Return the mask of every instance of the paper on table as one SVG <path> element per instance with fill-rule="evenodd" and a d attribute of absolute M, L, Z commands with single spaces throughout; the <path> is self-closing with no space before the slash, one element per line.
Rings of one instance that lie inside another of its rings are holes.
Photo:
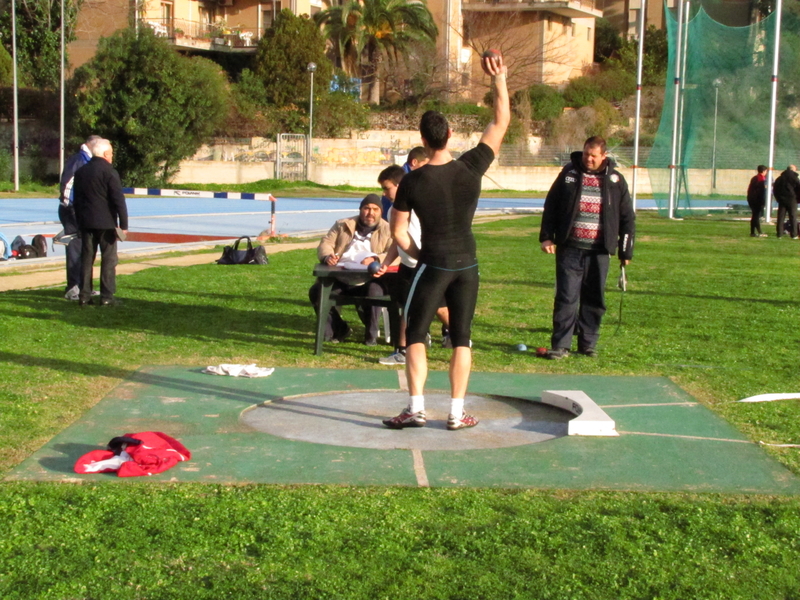
<path fill-rule="evenodd" d="M 349 257 L 348 260 L 342 260 L 336 264 L 347 270 L 367 270 L 367 265 L 363 264 L 363 261 L 369 258 L 373 258 L 377 260 L 379 258 L 375 253 L 368 251 L 357 252 L 354 256 Z"/>
<path fill-rule="evenodd" d="M 337 265 L 347 270 L 366 271 L 368 268 L 368 266 L 358 262 L 347 261 L 337 263 Z"/>

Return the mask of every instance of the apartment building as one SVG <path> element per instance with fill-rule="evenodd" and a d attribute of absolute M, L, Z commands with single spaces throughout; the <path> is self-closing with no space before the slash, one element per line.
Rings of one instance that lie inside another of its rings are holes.
<path fill-rule="evenodd" d="M 447 87 L 462 97 L 479 100 L 487 88 L 476 49 L 499 48 L 507 58 L 513 77 L 526 84 L 538 82 L 559 85 L 582 73 L 593 61 L 594 19 L 603 15 L 596 0 L 427 0 L 439 30 L 437 52 Z M 93 57 L 100 38 L 128 26 L 150 27 L 173 44 L 177 50 L 193 54 L 230 53 L 253 53 L 261 35 L 274 21 L 281 9 L 287 8 L 296 14 L 313 15 L 327 7 L 327 0 L 84 0 L 76 27 L 77 39 L 69 48 L 71 68 L 76 68 Z"/>
<path fill-rule="evenodd" d="M 159 35 L 168 39 L 178 50 L 194 54 L 227 53 L 254 53 L 258 41 L 266 28 L 270 27 L 281 10 L 288 7 L 296 14 L 312 15 L 324 8 L 321 0 L 184 0 L 84 0 L 76 26 L 77 40 L 69 45 L 70 66 L 73 70 L 91 59 L 95 52 L 100 38 L 111 35 L 115 31 L 132 25 L 150 27 Z"/>

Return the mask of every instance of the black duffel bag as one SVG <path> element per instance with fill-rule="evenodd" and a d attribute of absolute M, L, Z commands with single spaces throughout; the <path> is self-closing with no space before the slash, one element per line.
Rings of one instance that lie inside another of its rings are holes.
<path fill-rule="evenodd" d="M 236 264 L 259 264 L 266 265 L 269 261 L 265 249 L 260 244 L 254 247 L 249 236 L 243 236 L 236 240 L 233 246 L 226 246 L 223 251 L 221 258 L 216 261 L 219 264 L 229 265 Z M 242 240 L 247 240 L 247 250 L 240 250 L 239 245 Z"/>

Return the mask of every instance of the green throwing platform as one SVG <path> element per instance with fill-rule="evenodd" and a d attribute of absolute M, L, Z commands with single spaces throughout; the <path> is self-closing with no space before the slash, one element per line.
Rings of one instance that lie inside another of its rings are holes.
<path fill-rule="evenodd" d="M 425 401 L 430 423 L 424 429 L 386 430 L 379 421 L 400 411 L 406 400 L 397 370 L 338 370 L 278 368 L 270 377 L 251 379 L 215 376 L 187 367 L 143 367 L 108 396 L 7 475 L 6 480 L 131 482 L 113 474 L 77 475 L 71 470 L 77 458 L 89 450 L 101 448 L 114 436 L 142 431 L 163 431 L 181 440 L 193 453 L 192 459 L 152 479 L 181 482 L 430 486 L 452 487 L 551 488 L 779 494 L 800 494 L 800 480 L 726 422 L 664 377 L 577 376 L 497 373 L 473 373 L 466 408 L 482 421 L 477 428 L 452 432 L 444 428 L 448 408 L 447 373 L 431 372 Z M 543 390 L 583 390 L 615 421 L 619 437 L 582 437 L 565 435 L 570 414 L 538 403 Z"/>

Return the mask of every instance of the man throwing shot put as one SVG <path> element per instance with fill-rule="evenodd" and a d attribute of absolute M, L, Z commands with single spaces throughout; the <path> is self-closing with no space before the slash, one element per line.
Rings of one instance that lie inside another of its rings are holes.
<path fill-rule="evenodd" d="M 551 346 L 545 357 L 554 361 L 569 356 L 573 335 L 577 326 L 578 352 L 593 358 L 597 356 L 596 346 L 602 317 L 605 312 L 604 290 L 611 256 L 618 250 L 621 264 L 628 265 L 632 257 L 635 223 L 635 216 L 627 184 L 623 176 L 616 170 L 614 161 L 607 156 L 606 141 L 595 135 L 586 141 L 582 152 L 572 152 L 570 163 L 566 165 L 556 179 L 546 197 L 539 239 L 543 253 L 556 254 L 556 292 L 554 304 Z"/>
<path fill-rule="evenodd" d="M 444 116 L 436 111 L 428 111 L 421 117 L 420 132 L 430 160 L 426 165 L 406 175 L 399 184 L 390 222 L 393 236 L 399 248 L 418 260 L 405 309 L 407 346 L 406 369 L 410 395 L 409 405 L 397 416 L 383 421 L 384 425 L 393 429 L 425 426 L 426 418 L 423 393 L 427 375 L 426 335 L 443 296 L 450 314 L 450 333 L 453 349 L 450 365 L 451 405 L 447 428 L 453 430 L 476 426 L 479 420 L 464 412 L 464 403 L 471 367 L 471 325 L 476 304 L 479 280 L 475 241 L 471 228 L 481 189 L 482 177 L 498 153 L 510 119 L 510 110 L 506 79 L 507 70 L 499 54 L 482 58 L 482 67 L 493 79 L 495 94 L 493 121 L 486 128 L 477 147 L 454 160 L 447 146 L 452 133 Z M 411 210 L 418 216 L 421 228 L 421 249 L 417 247 L 408 232 Z"/>

